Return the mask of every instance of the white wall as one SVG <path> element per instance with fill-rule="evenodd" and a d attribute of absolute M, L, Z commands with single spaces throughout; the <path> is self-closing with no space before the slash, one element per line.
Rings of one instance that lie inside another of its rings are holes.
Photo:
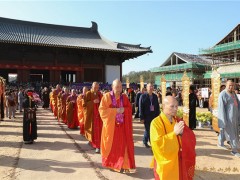
<path fill-rule="evenodd" d="M 120 66 L 110 65 L 106 65 L 105 69 L 106 75 L 105 73 L 106 82 L 109 82 L 107 83 L 112 84 L 113 80 L 118 79 L 120 80 Z"/>

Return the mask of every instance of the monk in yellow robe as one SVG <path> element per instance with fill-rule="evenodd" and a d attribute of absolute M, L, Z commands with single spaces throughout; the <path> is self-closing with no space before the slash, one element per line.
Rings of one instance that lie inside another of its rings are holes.
<path fill-rule="evenodd" d="M 84 111 L 84 116 L 85 122 L 84 126 L 85 136 L 88 140 L 92 146 L 92 147 L 96 149 L 96 153 L 100 153 L 100 146 L 102 127 L 102 121 L 99 114 L 99 110 L 98 110 L 102 96 L 101 92 L 99 92 L 99 85 L 97 82 L 93 82 L 91 90 L 87 92 L 85 97 L 84 98 L 84 105 L 83 103 Z"/>
<path fill-rule="evenodd" d="M 83 88 L 83 91 L 81 95 L 80 93 L 77 99 L 78 113 L 78 117 L 80 129 L 80 134 L 84 136 L 85 132 L 84 131 L 84 110 L 83 108 L 84 98 L 88 90 L 88 89 L 85 85 Z"/>
<path fill-rule="evenodd" d="M 132 119 L 132 107 L 126 95 L 122 93 L 122 82 L 117 79 L 113 81 L 112 87 L 112 91 L 105 94 L 104 95 L 101 101 L 99 109 L 100 115 L 102 119 L 103 123 L 101 143 L 102 166 L 109 168 L 118 172 L 123 171 L 126 173 L 134 173 L 135 171 L 134 146 L 133 142 Z"/>
<path fill-rule="evenodd" d="M 193 179 L 195 166 L 195 149 L 196 141 L 194 133 L 185 125 L 183 121 L 177 118 L 176 115 L 178 107 L 178 103 L 174 97 L 170 96 L 166 96 L 163 100 L 163 112 L 157 117 L 152 121 L 150 129 L 150 137 L 152 149 L 154 157 L 152 164 L 154 164 L 154 171 L 155 179 L 166 180 L 189 180 Z"/>

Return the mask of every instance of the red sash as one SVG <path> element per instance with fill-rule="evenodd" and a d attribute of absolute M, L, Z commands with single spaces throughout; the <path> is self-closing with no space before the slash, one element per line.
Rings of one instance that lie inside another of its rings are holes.
<path fill-rule="evenodd" d="M 182 180 L 192 180 L 194 176 L 195 166 L 195 161 L 196 155 L 195 151 L 196 141 L 195 135 L 192 130 L 188 128 L 184 122 L 184 132 L 181 139 L 182 141 L 182 143 L 180 143 L 180 138 L 178 135 L 177 137 L 179 145 L 178 157 L 179 163 L 179 179 Z M 156 171 L 157 165 L 156 160 L 154 160 L 154 175 L 156 180 L 160 180 L 160 179 Z M 166 128 L 161 116 L 159 116 L 161 121 L 162 121 L 163 127 L 164 125 L 165 134 L 167 134 Z M 181 119 L 175 118 L 177 119 L 174 120 L 178 122 L 181 121 L 183 120 Z"/>

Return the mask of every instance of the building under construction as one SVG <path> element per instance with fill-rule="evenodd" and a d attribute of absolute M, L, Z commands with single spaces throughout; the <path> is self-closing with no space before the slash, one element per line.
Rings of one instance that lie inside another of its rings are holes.
<path fill-rule="evenodd" d="M 200 55 L 208 56 L 208 57 L 212 59 L 212 67 L 218 71 L 223 82 L 227 80 L 227 79 L 231 79 L 235 81 L 234 82 L 238 83 L 240 82 L 239 77 L 240 79 L 240 24 L 239 24 L 227 35 L 219 42 L 214 46 L 210 48 L 206 49 L 200 49 Z M 207 79 L 211 78 L 211 71 L 209 71 L 204 74 L 204 78 Z"/>

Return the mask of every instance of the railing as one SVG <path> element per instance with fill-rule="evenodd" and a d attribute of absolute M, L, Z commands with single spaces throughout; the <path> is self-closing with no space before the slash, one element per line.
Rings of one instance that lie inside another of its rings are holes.
<path fill-rule="evenodd" d="M 240 40 L 237 40 L 239 41 L 227 43 L 214 46 L 214 47 L 206 49 L 199 49 L 199 54 L 203 55 L 204 54 L 210 54 L 222 52 L 231 50 L 240 49 Z"/>

